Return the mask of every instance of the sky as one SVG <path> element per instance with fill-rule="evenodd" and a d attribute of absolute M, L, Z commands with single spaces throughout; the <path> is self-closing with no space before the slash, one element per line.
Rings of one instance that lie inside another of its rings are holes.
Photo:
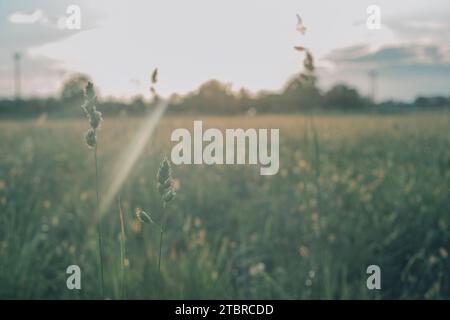
<path fill-rule="evenodd" d="M 14 52 L 21 52 L 22 96 L 58 96 L 65 80 L 75 73 L 84 73 L 92 78 L 102 97 L 128 98 L 138 95 L 149 96 L 150 76 L 153 68 L 158 67 L 160 75 L 158 90 L 164 97 L 176 92 L 182 94 L 197 88 L 204 82 L 213 78 L 231 84 L 236 91 L 243 87 L 253 92 L 261 90 L 282 90 L 288 80 L 301 70 L 303 57 L 292 46 L 299 45 L 308 47 L 315 57 L 320 87 L 325 90 L 336 83 L 343 82 L 356 87 L 365 95 L 370 94 L 369 70 L 377 70 L 376 99 L 412 100 L 419 95 L 450 95 L 450 2 L 446 0 L 377 1 L 355 0 L 332 1 L 270 0 L 166 0 L 162 1 L 148 0 L 20 0 L 14 1 L 0 0 L 0 97 L 14 96 L 13 67 Z M 80 6 L 81 30 L 70 30 L 65 27 L 66 9 L 72 4 Z M 378 5 L 381 11 L 381 29 L 372 30 L 366 26 L 367 8 L 371 5 Z M 296 13 L 300 15 L 307 30 L 303 36 L 296 31 Z"/>

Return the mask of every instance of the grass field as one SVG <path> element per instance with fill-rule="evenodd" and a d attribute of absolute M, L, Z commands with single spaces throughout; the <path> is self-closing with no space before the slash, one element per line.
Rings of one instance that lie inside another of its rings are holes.
<path fill-rule="evenodd" d="M 120 191 L 125 217 L 126 244 L 125 248 L 124 297 L 121 292 L 120 229 L 118 202 L 114 202 L 103 217 L 103 236 L 105 252 L 105 294 L 107 298 L 255 298 L 320 299 L 439 298 L 450 298 L 450 202 L 450 115 L 443 113 L 385 116 L 260 116 L 251 118 L 203 117 L 168 117 L 163 120 Z M 92 154 L 83 141 L 83 133 L 88 128 L 85 120 L 41 120 L 0 121 L 0 298 L 82 299 L 100 298 L 97 262 L 98 253 L 95 223 L 95 177 Z M 280 172 L 274 176 L 261 176 L 255 166 L 209 166 L 187 165 L 172 167 L 178 194 L 168 208 L 168 220 L 160 275 L 157 268 L 159 230 L 157 226 L 138 222 L 133 213 L 138 206 L 160 221 L 162 209 L 155 178 L 160 160 L 171 151 L 170 134 L 174 128 L 184 127 L 191 130 L 195 119 L 203 120 L 204 127 L 229 128 L 280 128 Z M 115 173 L 115 162 L 126 148 L 141 119 L 105 119 L 99 134 L 100 196 L 104 193 Z M 382 289 L 370 291 L 366 286 L 366 268 L 372 264 L 380 265 Z M 82 290 L 68 290 L 66 268 L 73 264 L 80 266 L 82 273 Z"/>

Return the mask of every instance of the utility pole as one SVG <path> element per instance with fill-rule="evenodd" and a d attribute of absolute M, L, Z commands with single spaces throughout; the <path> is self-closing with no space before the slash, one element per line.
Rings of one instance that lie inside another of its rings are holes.
<path fill-rule="evenodd" d="M 21 81 L 20 66 L 20 62 L 21 56 L 19 52 L 15 52 L 17 53 L 14 53 L 14 76 L 15 76 L 14 80 L 15 98 L 16 100 L 20 100 L 21 98 Z"/>
<path fill-rule="evenodd" d="M 376 96 L 376 83 L 378 74 L 377 71 L 373 70 L 371 70 L 368 72 L 369 78 L 370 96 L 372 102 L 375 102 Z"/>

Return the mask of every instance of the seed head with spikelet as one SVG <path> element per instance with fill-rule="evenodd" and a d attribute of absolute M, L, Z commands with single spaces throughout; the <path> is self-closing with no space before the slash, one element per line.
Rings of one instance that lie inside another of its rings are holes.
<path fill-rule="evenodd" d="M 314 74 L 315 71 L 314 60 L 312 53 L 309 49 L 303 46 L 297 46 L 299 45 L 295 46 L 294 45 L 294 49 L 299 52 L 304 53 L 304 58 L 303 62 L 304 70 L 299 76 L 299 79 L 304 83 L 315 86 L 316 78 Z M 297 13 L 297 30 L 301 35 L 305 35 L 306 29 L 303 24 L 301 17 Z"/>
<path fill-rule="evenodd" d="M 176 194 L 175 190 L 173 186 L 173 179 L 171 175 L 171 170 L 169 161 L 165 158 L 161 163 L 158 170 L 157 177 L 157 184 L 158 190 L 161 196 L 164 206 L 173 199 Z"/>
<path fill-rule="evenodd" d="M 91 148 L 95 147 L 97 140 L 96 134 L 96 130 L 99 128 L 102 121 L 102 116 L 101 112 L 97 111 L 96 106 L 96 100 L 97 100 L 96 96 L 92 82 L 88 82 L 85 91 L 85 101 L 82 108 L 87 118 L 88 118 L 89 124 L 91 128 L 86 132 L 85 136 L 85 140 L 88 146 Z"/>
<path fill-rule="evenodd" d="M 305 55 L 304 62 L 304 66 L 307 72 L 312 73 L 310 74 L 314 73 L 315 69 L 314 64 L 314 60 L 312 54 L 309 50 L 307 50 Z"/>
<path fill-rule="evenodd" d="M 157 175 L 157 187 L 162 199 L 163 205 L 163 213 L 161 225 L 160 236 L 158 265 L 158 269 L 159 273 L 161 269 L 163 233 L 165 229 L 166 217 L 166 209 L 167 203 L 171 201 L 175 196 L 176 193 L 173 184 L 173 179 L 171 173 L 170 162 L 165 158 L 161 163 L 158 170 Z"/>
<path fill-rule="evenodd" d="M 156 84 L 158 79 L 158 68 L 155 68 L 152 74 L 152 77 L 151 81 L 152 85 Z"/>
<path fill-rule="evenodd" d="M 159 97 L 157 92 L 156 89 L 156 85 L 158 81 L 158 68 L 155 68 L 152 73 L 151 78 L 151 84 L 150 91 L 152 94 L 155 101 L 158 101 Z"/>
<path fill-rule="evenodd" d="M 85 100 L 84 104 L 81 106 L 89 122 L 90 127 L 85 134 L 85 141 L 89 148 L 93 148 L 94 153 L 95 175 L 95 179 L 97 210 L 97 227 L 99 251 L 99 268 L 101 275 L 101 295 L 104 296 L 104 290 L 103 253 L 101 220 L 99 208 L 100 200 L 99 193 L 97 149 L 97 131 L 102 121 L 102 115 L 96 108 L 96 96 L 92 82 L 88 82 L 84 92 Z"/>
<path fill-rule="evenodd" d="M 136 208 L 135 213 L 138 220 L 143 223 L 154 223 L 153 219 L 152 219 L 151 215 L 143 211 L 139 208 Z"/>
<path fill-rule="evenodd" d="M 85 140 L 87 145 L 91 148 L 95 147 L 96 143 L 96 134 L 94 129 L 90 128 L 91 129 L 88 129 L 85 135 Z"/>

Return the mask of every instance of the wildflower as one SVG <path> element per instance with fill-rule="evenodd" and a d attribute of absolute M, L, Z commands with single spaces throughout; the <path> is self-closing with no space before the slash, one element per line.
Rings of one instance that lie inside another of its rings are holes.
<path fill-rule="evenodd" d="M 335 242 L 336 238 L 335 234 L 334 233 L 330 233 L 332 234 L 329 234 L 327 240 L 328 238 L 328 241 L 332 243 Z"/>
<path fill-rule="evenodd" d="M 86 201 L 88 197 L 88 193 L 85 191 L 83 191 L 81 192 L 79 197 L 81 201 Z"/>
<path fill-rule="evenodd" d="M 261 262 L 258 263 L 254 265 L 249 268 L 249 274 L 253 277 L 258 275 L 264 272 L 265 270 L 265 264 Z"/>
<path fill-rule="evenodd" d="M 428 261 L 431 266 L 437 263 L 438 262 L 438 258 L 434 255 L 431 255 L 428 259 Z"/>
<path fill-rule="evenodd" d="M 205 245 L 206 241 L 206 231 L 203 229 L 199 230 L 199 231 L 197 235 L 197 243 L 200 245 Z"/>
<path fill-rule="evenodd" d="M 46 209 L 52 208 L 51 207 L 51 202 L 49 200 L 45 200 L 43 203 L 43 207 Z"/>
<path fill-rule="evenodd" d="M 58 226 L 59 224 L 59 220 L 58 216 L 53 216 L 51 220 L 51 224 L 54 226 Z"/>
<path fill-rule="evenodd" d="M 173 186 L 175 190 L 179 190 L 181 186 L 181 181 L 178 179 L 174 179 Z"/>
<path fill-rule="evenodd" d="M 137 220 L 133 220 L 132 224 L 131 225 L 131 229 L 134 234 L 139 234 L 141 231 L 141 226 L 142 224 Z"/>
<path fill-rule="evenodd" d="M 301 257 L 305 258 L 309 256 L 309 249 L 305 246 L 301 246 L 299 249 L 299 253 Z"/>

